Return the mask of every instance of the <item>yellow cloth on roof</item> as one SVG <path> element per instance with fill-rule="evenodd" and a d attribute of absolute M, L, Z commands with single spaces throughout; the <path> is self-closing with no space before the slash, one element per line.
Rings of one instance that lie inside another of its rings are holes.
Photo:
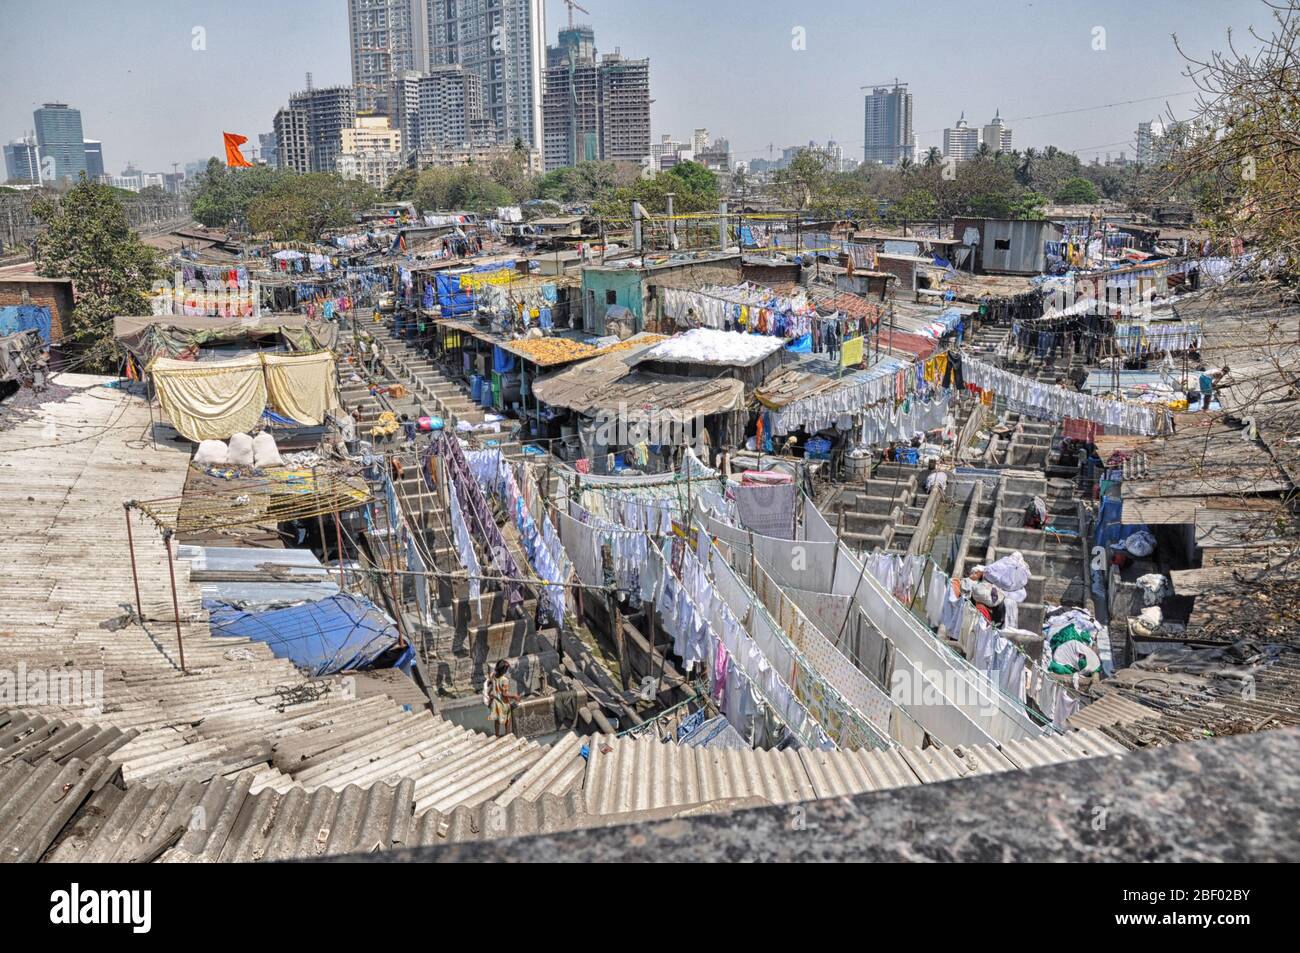
<path fill-rule="evenodd" d="M 335 358 L 331 352 L 324 351 L 307 354 L 264 354 L 267 392 L 273 407 L 280 413 L 302 424 L 313 426 L 323 423 L 327 412 L 336 409 L 340 406 L 335 369 Z"/>
<path fill-rule="evenodd" d="M 253 355 L 229 361 L 201 363 L 163 358 L 154 359 L 150 369 L 163 411 L 177 431 L 190 440 L 224 439 L 235 433 L 250 431 L 259 421 L 266 405 L 267 392 L 260 356 Z"/>

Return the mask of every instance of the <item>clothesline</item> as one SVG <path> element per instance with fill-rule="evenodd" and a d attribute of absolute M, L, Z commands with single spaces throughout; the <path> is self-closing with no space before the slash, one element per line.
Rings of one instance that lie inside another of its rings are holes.
<path fill-rule="evenodd" d="M 1171 416 L 1168 409 L 1149 404 L 1104 399 L 1016 375 L 967 355 L 963 358 L 963 373 L 967 382 L 1005 398 L 1021 412 L 1046 420 L 1060 420 L 1069 417 L 1091 421 L 1106 426 L 1109 433 L 1152 435 L 1168 432 L 1171 428 Z"/>

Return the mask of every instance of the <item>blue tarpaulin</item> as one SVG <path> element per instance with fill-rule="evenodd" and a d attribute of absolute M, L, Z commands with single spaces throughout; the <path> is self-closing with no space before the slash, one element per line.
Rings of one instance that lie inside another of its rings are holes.
<path fill-rule="evenodd" d="M 513 371 L 516 365 L 516 359 L 515 355 L 505 350 L 499 346 L 494 345 L 493 350 L 493 371 L 499 373 L 505 373 Z"/>
<path fill-rule="evenodd" d="M 30 305 L 0 307 L 0 336 L 5 336 L 32 329 L 38 330 L 43 345 L 48 346 L 51 342 L 51 313 L 48 307 Z"/>
<path fill-rule="evenodd" d="M 797 353 L 811 353 L 812 349 L 812 337 L 811 332 L 802 335 L 794 339 L 786 345 L 786 350 Z"/>
<path fill-rule="evenodd" d="M 473 295 L 469 291 L 460 289 L 460 276 L 440 273 L 436 277 L 437 295 L 442 317 L 454 316 L 458 317 L 472 314 L 475 309 Z"/>
<path fill-rule="evenodd" d="M 266 643 L 277 657 L 289 659 L 296 665 L 316 677 L 352 670 L 370 668 L 392 656 L 400 643 L 400 635 L 395 625 L 382 610 L 365 598 L 349 593 L 340 593 L 329 598 L 266 611 L 248 611 L 217 600 L 204 599 L 204 607 L 210 610 L 210 628 L 214 636 L 246 638 Z M 407 672 L 414 661 L 414 649 L 408 645 L 391 664 Z"/>
<path fill-rule="evenodd" d="M 1122 498 L 1102 498 L 1096 521 L 1096 528 L 1094 539 L 1094 546 L 1113 546 L 1138 531 L 1148 529 L 1147 524 L 1125 524 L 1121 523 L 1122 505 Z"/>

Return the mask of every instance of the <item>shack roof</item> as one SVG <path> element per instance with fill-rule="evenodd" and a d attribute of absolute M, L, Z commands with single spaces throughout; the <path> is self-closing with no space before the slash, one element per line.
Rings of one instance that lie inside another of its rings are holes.
<path fill-rule="evenodd" d="M 15 282 L 38 283 L 61 283 L 72 284 L 72 279 L 67 277 L 48 277 L 37 274 L 35 262 L 25 262 L 0 268 L 0 283 Z"/>
<path fill-rule="evenodd" d="M 163 351 L 173 354 L 187 347 L 209 345 L 261 338 L 273 335 L 283 336 L 297 349 L 332 349 L 337 341 L 339 324 L 295 313 L 284 313 L 245 318 L 222 318 L 175 315 L 117 316 L 114 320 L 114 337 L 130 352 L 144 360 Z"/>
<path fill-rule="evenodd" d="M 638 370 L 634 367 L 640 356 L 666 339 L 659 335 L 643 333 L 601 350 L 596 357 L 539 379 L 531 385 L 534 395 L 547 405 L 572 409 L 589 417 L 603 410 L 617 410 L 634 418 L 649 413 L 661 414 L 670 411 L 692 416 L 713 414 L 738 409 L 744 400 L 744 382 L 730 378 L 681 377 Z"/>

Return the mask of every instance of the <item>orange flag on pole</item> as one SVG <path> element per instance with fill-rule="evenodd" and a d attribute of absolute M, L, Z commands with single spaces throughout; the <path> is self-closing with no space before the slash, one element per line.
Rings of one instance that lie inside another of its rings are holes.
<path fill-rule="evenodd" d="M 246 160 L 242 154 L 239 147 L 247 141 L 247 137 L 229 132 L 223 132 L 226 155 L 227 167 L 251 167 L 252 163 Z"/>

